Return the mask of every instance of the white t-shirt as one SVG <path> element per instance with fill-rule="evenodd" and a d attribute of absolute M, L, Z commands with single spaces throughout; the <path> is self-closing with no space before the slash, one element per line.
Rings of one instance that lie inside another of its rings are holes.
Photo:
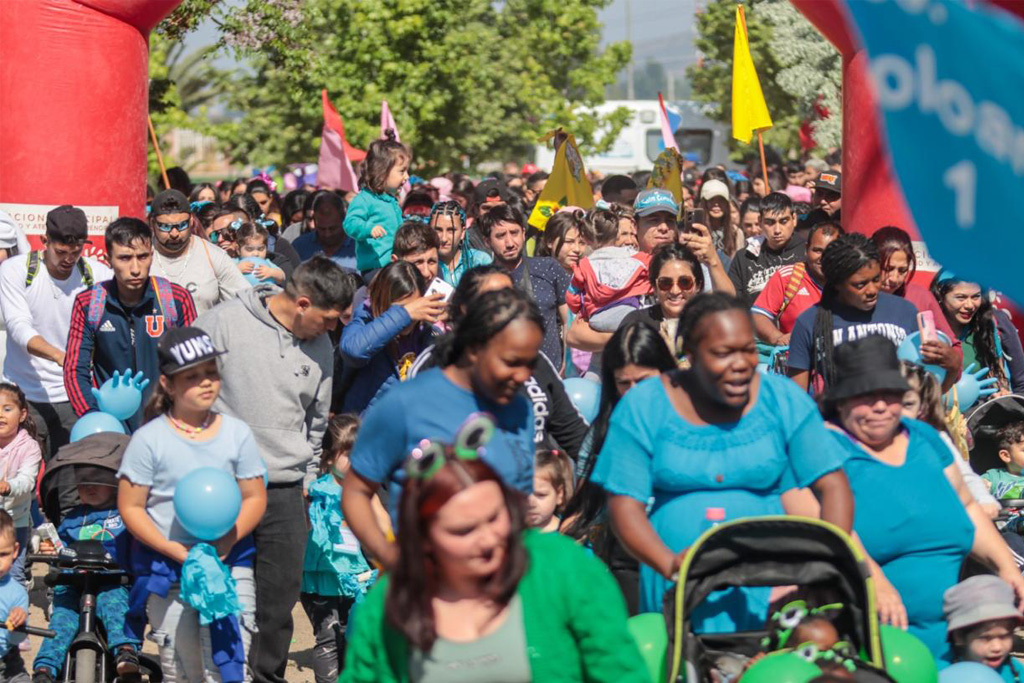
<path fill-rule="evenodd" d="M 39 269 L 30 287 L 25 286 L 28 268 L 28 254 L 19 254 L 4 261 L 0 268 L 0 308 L 7 331 L 6 352 L 3 367 L 4 378 L 20 386 L 30 401 L 52 403 L 68 401 L 64 385 L 62 368 L 55 363 L 29 354 L 27 348 L 29 340 L 38 335 L 57 348 L 65 350 L 70 327 L 71 314 L 75 297 L 86 288 L 78 267 L 74 268 L 70 277 L 63 281 L 52 279 L 40 256 Z M 91 258 L 86 258 L 96 284 L 111 279 L 114 274 L 107 266 Z"/>
<path fill-rule="evenodd" d="M 235 297 L 239 292 L 251 286 L 228 254 L 219 247 L 203 239 L 193 235 L 188 249 L 183 255 L 172 258 L 168 258 L 154 249 L 151 274 L 162 277 L 185 288 L 191 294 L 197 313 L 201 314 L 222 301 Z"/>

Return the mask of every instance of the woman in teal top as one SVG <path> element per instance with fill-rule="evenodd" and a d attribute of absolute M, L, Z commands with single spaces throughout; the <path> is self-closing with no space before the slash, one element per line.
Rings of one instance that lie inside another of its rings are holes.
<path fill-rule="evenodd" d="M 605 566 L 565 536 L 524 530 L 524 503 L 478 455 L 483 440 L 477 437 L 495 429 L 477 418 L 460 431 L 454 447 L 424 441 L 414 450 L 405 466 L 407 478 L 399 512 L 399 558 L 394 571 L 380 581 L 357 611 L 341 683 L 434 683 L 494 683 L 599 682 L 644 683 L 650 679 L 627 628 L 624 601 Z"/>
<path fill-rule="evenodd" d="M 870 557 L 882 620 L 907 627 L 928 646 L 937 659 L 950 655 L 943 612 L 943 592 L 958 582 L 961 565 L 969 553 L 993 568 L 1024 597 L 1024 582 L 1004 541 L 969 493 L 952 458 L 952 452 L 933 428 L 921 421 L 902 419 L 902 400 L 908 386 L 899 369 L 895 348 L 883 337 L 871 336 L 839 346 L 835 355 L 837 381 L 826 394 L 823 410 L 835 426 L 832 439 L 845 459 L 844 467 L 856 501 L 854 528 Z"/>
<path fill-rule="evenodd" d="M 702 294 L 688 302 L 678 329 L 692 368 L 645 380 L 626 395 L 615 410 L 592 477 L 611 494 L 609 505 L 613 525 L 624 546 L 641 561 L 641 611 L 661 611 L 662 597 L 688 548 L 705 529 L 705 512 L 710 508 L 724 508 L 727 519 L 773 514 L 807 513 L 807 495 L 793 489 L 811 486 L 822 502 L 823 518 L 849 531 L 853 519 L 852 496 L 836 453 L 820 446 L 830 438 L 812 400 L 788 379 L 756 373 L 758 355 L 749 311 L 735 298 L 722 294 Z M 703 605 L 694 627 L 703 632 L 726 632 L 764 627 L 768 604 L 767 589 L 742 589 L 713 594 Z"/>

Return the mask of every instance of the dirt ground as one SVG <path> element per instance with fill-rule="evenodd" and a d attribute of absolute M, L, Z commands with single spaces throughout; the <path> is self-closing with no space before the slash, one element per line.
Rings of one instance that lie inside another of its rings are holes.
<path fill-rule="evenodd" d="M 312 650 L 314 642 L 311 626 L 307 617 L 301 606 L 297 604 L 293 610 L 294 628 L 292 644 L 290 650 L 286 679 L 291 683 L 315 683 L 312 668 Z M 45 616 L 45 588 L 42 581 L 46 573 L 46 566 L 39 564 L 33 566 L 34 586 L 30 596 L 30 606 L 29 625 L 45 627 L 47 622 Z M 26 665 L 31 672 L 31 663 L 41 643 L 41 638 L 30 636 L 31 649 L 23 654 Z M 152 642 L 146 641 L 143 650 L 151 654 L 157 654 L 157 648 Z"/>

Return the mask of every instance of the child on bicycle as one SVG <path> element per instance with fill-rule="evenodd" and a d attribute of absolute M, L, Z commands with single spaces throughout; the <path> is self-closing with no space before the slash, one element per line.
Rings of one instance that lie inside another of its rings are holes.
<path fill-rule="evenodd" d="M 29 606 L 28 593 L 25 587 L 14 578 L 11 570 L 20 550 L 15 534 L 15 525 L 12 517 L 6 511 L 0 510 L 0 620 L 6 628 L 0 630 L 0 683 L 27 683 L 29 679 L 18 645 L 26 636 L 13 630 L 25 624 L 27 620 Z"/>
<path fill-rule="evenodd" d="M 117 508 L 117 482 L 115 472 L 103 468 L 77 464 L 74 469 L 80 504 L 67 512 L 57 529 L 61 541 L 69 546 L 81 540 L 98 540 L 113 558 L 117 560 L 117 538 L 126 530 Z M 63 668 L 66 654 L 79 630 L 79 611 L 81 596 L 76 588 L 66 585 L 57 585 L 54 590 L 50 628 L 58 633 L 55 637 L 43 640 L 33 664 L 32 683 L 52 683 Z M 103 587 L 96 597 L 96 611 L 106 630 L 108 647 L 115 653 L 117 675 L 122 677 L 137 675 L 139 671 L 138 651 L 142 643 L 125 632 L 125 623 L 129 605 L 129 589 L 121 585 Z M 41 546 L 41 551 L 56 551 L 47 540 Z M 122 452 L 127 445 L 128 437 L 120 437 L 124 440 L 118 446 Z"/>
<path fill-rule="evenodd" d="M 338 678 L 345 655 L 345 634 L 350 612 L 357 597 L 365 594 L 375 575 L 363 555 L 359 543 L 342 518 L 341 507 L 345 476 L 349 469 L 349 456 L 361 421 L 354 414 L 341 414 L 334 417 L 328 425 L 320 466 L 321 475 L 309 488 L 309 515 L 311 528 L 305 553 L 301 603 L 313 627 L 315 639 L 313 666 L 316 683 L 334 683 Z M 387 520 L 387 514 L 378 499 L 374 498 L 378 519 Z"/>

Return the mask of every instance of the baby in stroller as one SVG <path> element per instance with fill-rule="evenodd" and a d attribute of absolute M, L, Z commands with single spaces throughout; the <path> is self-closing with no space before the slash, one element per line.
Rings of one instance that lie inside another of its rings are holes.
<path fill-rule="evenodd" d="M 47 516 L 51 519 L 61 519 L 57 532 L 65 553 L 72 552 L 77 541 L 99 541 L 112 559 L 117 560 L 117 539 L 126 530 L 117 508 L 117 486 L 116 473 L 129 438 L 125 435 L 104 433 L 90 436 L 61 448 L 51 463 L 40 484 L 40 494 Z M 56 637 L 44 641 L 33 664 L 33 683 L 52 683 L 63 668 L 67 652 L 79 631 L 80 592 L 72 585 L 57 585 L 54 590 L 50 627 L 57 633 Z M 129 589 L 123 585 L 111 585 L 100 589 L 96 599 L 96 611 L 106 629 L 107 645 L 115 654 L 116 673 L 123 681 L 136 680 L 140 671 L 138 653 L 141 643 L 126 634 L 124 627 L 129 605 Z M 76 487 L 80 504 L 60 514 L 61 488 Z M 45 542 L 40 549 L 44 553 L 58 551 L 52 542 Z"/>

